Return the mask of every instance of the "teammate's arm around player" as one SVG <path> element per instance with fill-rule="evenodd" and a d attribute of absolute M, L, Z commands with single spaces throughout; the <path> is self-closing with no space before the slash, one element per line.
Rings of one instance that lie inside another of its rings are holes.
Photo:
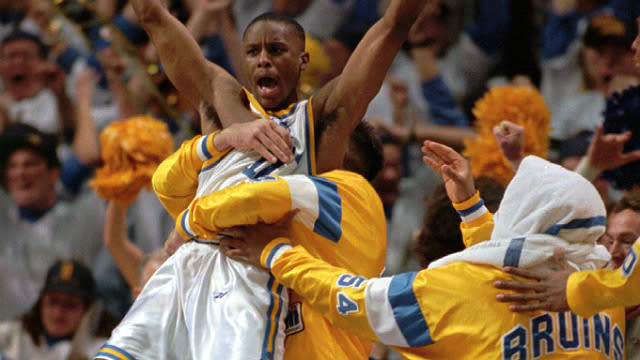
<path fill-rule="evenodd" d="M 404 319 L 401 312 L 394 312 L 394 305 L 405 306 L 411 297 L 416 301 L 412 286 L 414 273 L 401 274 L 393 277 L 368 279 L 364 277 L 350 274 L 345 270 L 331 265 L 310 255 L 302 246 L 292 247 L 287 238 L 290 216 L 285 216 L 277 225 L 259 225 L 231 230 L 234 238 L 221 239 L 221 245 L 232 247 L 225 253 L 231 257 L 242 257 L 269 269 L 284 286 L 292 288 L 305 299 L 309 299 L 312 306 L 317 309 L 333 324 L 357 336 L 392 346 L 427 346 L 431 341 L 428 332 L 403 331 L 398 324 L 402 324 L 412 328 L 425 322 L 418 317 Z M 387 300 L 395 297 L 404 298 L 403 303 L 392 304 Z M 273 241 L 266 240 L 275 236 Z M 401 319 L 393 316 L 399 314 Z"/>
<path fill-rule="evenodd" d="M 623 264 L 619 269 L 605 269 L 575 272 L 571 270 L 566 270 L 550 273 L 545 273 L 514 268 L 505 268 L 506 272 L 538 281 L 534 282 L 508 281 L 498 281 L 494 284 L 497 288 L 513 290 L 518 293 L 512 294 L 498 294 L 498 301 L 517 303 L 510 306 L 511 311 L 522 312 L 539 310 L 560 311 L 570 310 L 583 317 L 588 317 L 601 310 L 615 307 L 640 305 L 640 271 L 637 266 L 640 249 L 640 241 L 636 240 L 632 248 L 627 255 Z"/>

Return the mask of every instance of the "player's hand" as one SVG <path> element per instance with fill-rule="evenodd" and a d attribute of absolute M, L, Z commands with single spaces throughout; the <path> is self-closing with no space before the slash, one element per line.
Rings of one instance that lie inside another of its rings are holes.
<path fill-rule="evenodd" d="M 292 147 L 291 135 L 287 130 L 275 122 L 264 118 L 260 118 L 250 122 L 233 124 L 222 130 L 214 139 L 214 146 L 219 150 L 223 150 L 229 147 L 242 150 L 249 149 L 253 149 L 271 163 L 275 163 L 279 160 L 285 163 L 295 160 L 291 149 Z"/>
<path fill-rule="evenodd" d="M 524 128 L 504 119 L 502 122 L 493 128 L 493 133 L 498 143 L 502 153 L 510 164 L 514 172 L 518 169 L 520 163 L 524 157 Z"/>
<path fill-rule="evenodd" d="M 464 157 L 448 146 L 427 140 L 423 144 L 422 150 L 425 155 L 422 160 L 437 172 L 443 179 L 447 193 L 451 201 L 455 203 L 459 203 L 469 199 L 475 194 L 475 189 L 473 177 L 469 163 Z"/>
<path fill-rule="evenodd" d="M 183 238 L 175 228 L 174 228 L 169 235 L 167 239 L 164 244 L 164 248 L 166 252 L 170 255 L 173 255 L 177 250 L 180 246 L 187 242 L 188 239 Z"/>
<path fill-rule="evenodd" d="M 601 171 L 613 169 L 634 161 L 640 160 L 640 150 L 623 153 L 624 144 L 631 138 L 631 130 L 621 134 L 603 134 L 602 126 L 598 126 L 587 152 L 587 158 L 591 166 Z"/>
<path fill-rule="evenodd" d="M 224 253 L 228 256 L 234 258 L 246 258 L 248 262 L 261 266 L 260 261 L 261 254 L 265 246 L 272 240 L 280 237 L 289 238 L 289 231 L 292 219 L 297 214 L 299 210 L 292 210 L 286 214 L 276 222 L 272 224 L 267 224 L 261 223 L 253 225 L 240 226 L 226 229 L 221 232 L 229 237 L 221 239 L 220 244 L 230 248 Z"/>
<path fill-rule="evenodd" d="M 494 282 L 494 287 L 505 290 L 512 290 L 517 293 L 504 293 L 496 295 L 496 299 L 501 302 L 509 302 L 516 303 L 509 306 L 509 309 L 514 312 L 524 312 L 540 310 L 559 312 L 570 310 L 568 304 L 566 294 L 566 289 L 568 277 L 575 271 L 563 258 L 561 249 L 556 249 L 554 256 L 556 259 L 556 263 L 560 266 L 560 270 L 552 272 L 533 271 L 510 267 L 505 267 L 504 271 L 510 274 L 519 276 L 536 281 L 517 281 L 499 280 Z"/>

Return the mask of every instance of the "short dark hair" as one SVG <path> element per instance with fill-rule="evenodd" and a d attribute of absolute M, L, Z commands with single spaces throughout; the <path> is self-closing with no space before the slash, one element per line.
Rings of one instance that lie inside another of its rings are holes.
<path fill-rule="evenodd" d="M 273 22 L 283 24 L 293 29 L 297 37 L 301 40 L 304 48 L 305 42 L 305 32 L 303 28 L 296 20 L 291 17 L 286 15 L 273 12 L 268 12 L 258 16 L 251 21 L 247 26 L 243 34 L 243 39 L 244 39 L 249 28 L 253 26 L 255 23 L 262 22 Z"/>
<path fill-rule="evenodd" d="M 6 44 L 16 41 L 25 40 L 30 41 L 36 44 L 39 50 L 40 57 L 43 59 L 47 58 L 48 51 L 47 47 L 40 38 L 40 37 L 34 34 L 20 30 L 13 30 L 9 35 L 4 38 L 0 44 L 0 49 L 4 48 Z"/>
<path fill-rule="evenodd" d="M 444 184 L 440 184 L 434 189 L 423 219 L 423 224 L 416 242 L 415 249 L 420 265 L 425 268 L 433 261 L 450 254 L 465 249 L 460 228 L 461 219 L 448 198 Z M 494 180 L 487 177 L 479 177 L 475 182 L 489 211 L 496 212 L 504 192 L 504 187 Z"/>
<path fill-rule="evenodd" d="M 343 163 L 343 168 L 360 174 L 370 182 L 374 179 L 383 167 L 384 162 L 384 158 L 382 146 L 382 142 L 372 126 L 366 122 L 361 121 L 351 134 L 350 139 L 349 147 Z"/>
<path fill-rule="evenodd" d="M 640 213 L 640 190 L 636 190 L 626 194 L 619 200 L 612 205 L 609 212 L 609 216 L 615 214 L 628 209 Z"/>

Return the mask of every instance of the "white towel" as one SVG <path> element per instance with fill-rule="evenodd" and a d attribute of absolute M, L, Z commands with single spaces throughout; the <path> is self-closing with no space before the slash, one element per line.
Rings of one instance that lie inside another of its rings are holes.
<path fill-rule="evenodd" d="M 516 175 L 506 189 L 503 199 L 494 217 L 494 228 L 490 239 L 457 253 L 452 254 L 431 263 L 429 269 L 460 261 L 493 265 L 498 267 L 507 266 L 554 270 L 553 254 L 556 247 L 564 248 L 565 259 L 574 267 L 579 270 L 603 268 L 610 259 L 607 249 L 595 243 L 605 230 L 606 220 L 606 211 L 600 196 L 592 184 L 579 175 L 538 157 L 528 156 L 522 162 Z"/>

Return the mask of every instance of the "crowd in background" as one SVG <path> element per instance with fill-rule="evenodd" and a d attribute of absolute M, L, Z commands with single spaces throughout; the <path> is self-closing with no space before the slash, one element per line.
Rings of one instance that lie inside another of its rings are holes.
<path fill-rule="evenodd" d="M 112 123 L 143 114 L 164 121 L 176 145 L 200 132 L 198 112 L 180 96 L 165 76 L 154 49 L 126 0 L 63 1 L 39 0 L 0 0 L 0 168 L 3 184 L 0 199 L 0 356 L 27 351 L 54 359 L 91 357 L 109 331 L 125 314 L 137 292 L 165 256 L 160 248 L 175 224 L 150 189 L 141 191 L 129 207 L 99 198 L 89 184 L 101 162 L 100 132 Z M 603 125 L 607 107 L 626 89 L 640 84 L 640 59 L 634 58 L 632 43 L 637 34 L 636 18 L 640 13 L 640 1 L 626 0 L 441 0 L 418 20 L 393 65 L 382 88 L 369 107 L 365 119 L 376 126 L 383 141 L 384 167 L 373 183 L 384 204 L 387 221 L 387 274 L 421 269 L 440 256 L 463 249 L 458 216 L 444 192 L 439 176 L 421 161 L 420 144 L 427 139 L 447 144 L 473 159 L 489 159 L 496 155 L 468 150 L 475 139 L 485 139 L 486 126 L 506 119 L 524 127 L 526 141 L 533 141 L 547 158 L 584 175 L 595 184 L 610 209 L 607 232 L 601 241 L 612 254 L 611 267 L 619 267 L 634 241 L 640 236 L 640 196 L 617 168 L 636 158 L 622 158 L 617 153 L 640 133 L 623 133 L 614 138 Z M 167 0 L 169 8 L 199 42 L 206 58 L 243 80 L 241 33 L 253 17 L 271 10 L 293 16 L 306 30 L 310 64 L 303 74 L 300 91 L 307 96 L 339 74 L 359 40 L 385 9 L 386 0 Z M 494 167 L 477 174 L 477 186 L 491 212 L 496 210 L 509 177 Z M 531 91 L 517 95 L 505 92 L 493 97 L 527 115 L 539 95 L 544 101 L 535 110 L 546 119 L 531 125 L 536 116 L 484 119 L 502 114 L 490 103 L 493 88 Z M 627 359 L 640 358 L 640 310 L 628 309 Z M 481 105 L 493 108 L 490 117 Z"/>

